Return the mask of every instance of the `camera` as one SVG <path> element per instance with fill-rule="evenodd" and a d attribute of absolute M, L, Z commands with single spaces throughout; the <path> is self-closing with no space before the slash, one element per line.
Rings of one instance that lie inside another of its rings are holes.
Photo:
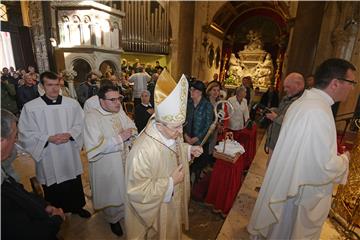
<path fill-rule="evenodd" d="M 254 121 L 258 121 L 261 127 L 266 128 L 271 122 L 270 120 L 266 118 L 266 114 L 272 112 L 272 110 L 264 105 L 260 103 L 257 103 L 252 106 L 250 110 L 250 119 L 252 119 Z"/>

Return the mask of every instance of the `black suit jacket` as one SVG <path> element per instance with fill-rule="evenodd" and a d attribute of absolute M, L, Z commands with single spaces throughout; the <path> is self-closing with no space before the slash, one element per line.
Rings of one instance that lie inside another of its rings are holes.
<path fill-rule="evenodd" d="M 46 213 L 45 208 L 48 204 L 42 199 L 24 190 L 23 186 L 10 177 L 4 181 L 1 186 L 1 239 L 5 240 L 6 239 L 12 240 L 19 239 L 35 239 L 39 240 L 46 239 L 57 239 L 56 235 L 58 232 L 63 221 L 60 216 L 50 216 Z"/>

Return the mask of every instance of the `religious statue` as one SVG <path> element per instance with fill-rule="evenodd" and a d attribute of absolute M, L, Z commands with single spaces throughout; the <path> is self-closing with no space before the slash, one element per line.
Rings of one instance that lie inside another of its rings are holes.
<path fill-rule="evenodd" d="M 256 31 L 250 30 L 248 34 L 246 36 L 249 41 L 249 44 L 245 45 L 244 49 L 250 51 L 259 49 L 263 49 L 263 44 L 262 42 L 260 33 Z"/>
<path fill-rule="evenodd" d="M 244 46 L 244 50 L 238 52 L 239 58 L 236 57 L 234 53 L 231 54 L 229 62 L 229 69 L 228 73 L 229 77 L 225 82 L 225 86 L 232 88 L 240 85 L 243 77 L 250 76 L 253 80 L 254 88 L 259 87 L 262 91 L 266 91 L 266 89 L 270 86 L 272 81 L 273 81 L 274 69 L 273 63 L 270 54 L 263 50 L 263 44 L 260 33 L 251 29 L 247 35 L 249 43 Z"/>
<path fill-rule="evenodd" d="M 267 88 L 269 82 L 270 84 L 271 82 L 271 76 L 273 75 L 274 69 L 273 63 L 271 57 L 269 53 L 268 53 L 263 63 L 260 62 L 256 67 L 255 74 L 257 78 L 259 87 Z"/>

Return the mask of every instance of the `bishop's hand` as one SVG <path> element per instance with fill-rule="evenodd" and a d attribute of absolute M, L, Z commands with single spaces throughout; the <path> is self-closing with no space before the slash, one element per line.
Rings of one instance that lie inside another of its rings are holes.
<path fill-rule="evenodd" d="M 172 177 L 174 186 L 183 181 L 184 179 L 184 177 L 185 173 L 184 175 L 183 165 L 181 164 L 172 172 L 171 177 Z"/>
<path fill-rule="evenodd" d="M 128 128 L 130 129 L 127 129 L 119 133 L 120 136 L 124 142 L 130 138 L 132 134 L 132 129 Z"/>
<path fill-rule="evenodd" d="M 199 157 L 203 152 L 203 148 L 200 146 L 191 146 L 190 148 L 190 152 L 193 157 Z"/>

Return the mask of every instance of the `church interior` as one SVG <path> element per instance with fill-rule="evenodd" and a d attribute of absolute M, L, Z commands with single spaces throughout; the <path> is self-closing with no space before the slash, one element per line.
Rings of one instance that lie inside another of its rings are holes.
<path fill-rule="evenodd" d="M 358 83 L 360 76 L 360 2 L 352 1 L 143 1 L 0 1 L 1 24 L 0 63 L 2 71 L 12 68 L 20 83 L 22 71 L 27 72 L 30 65 L 38 75 L 46 70 L 60 74 L 66 83 L 70 97 L 75 98 L 77 90 L 91 72 L 98 76 L 97 86 L 114 74 L 126 82 L 140 65 L 151 77 L 159 68 L 167 70 L 176 81 L 184 74 L 191 80 L 199 80 L 206 84 L 217 80 L 228 98 L 235 95 L 244 78 L 251 77 L 256 100 L 249 107 L 249 111 L 254 110 L 263 95 L 271 89 L 277 92 L 280 98 L 286 95 L 284 91 L 284 79 L 289 73 L 297 72 L 303 75 L 306 80 L 314 75 L 317 67 L 327 58 L 340 58 L 349 61 L 356 67 L 355 78 Z M 202 172 L 202 178 L 197 185 L 192 185 L 189 213 L 190 229 L 182 234 L 182 239 L 251 239 L 246 229 L 267 168 L 268 154 L 264 151 L 267 127 L 262 116 L 249 114 L 254 123 L 242 133 L 240 142 L 245 148 L 245 153 L 237 160 L 216 165 L 220 162 L 217 155 L 215 165 Z M 332 108 L 336 126 L 338 144 L 346 147 L 351 157 L 347 184 L 335 187 L 329 216 L 322 229 L 320 239 L 360 239 L 360 83 L 350 93 L 346 101 L 334 104 Z M 81 176 L 86 200 L 85 208 L 93 215 L 88 220 L 68 213 L 58 235 L 59 239 L 118 239 L 103 220 L 102 213 L 93 209 L 89 175 L 89 162 L 84 149 L 80 154 L 84 171 Z M 13 161 L 12 166 L 27 191 L 41 193 L 41 186 L 35 182 L 35 162 L 26 151 L 17 145 L 17 155 Z M 124 99 L 123 108 L 130 118 L 134 118 L 134 106 L 132 92 L 133 84 L 127 84 L 129 92 Z M 214 173 L 217 167 L 221 168 L 221 173 Z"/>

